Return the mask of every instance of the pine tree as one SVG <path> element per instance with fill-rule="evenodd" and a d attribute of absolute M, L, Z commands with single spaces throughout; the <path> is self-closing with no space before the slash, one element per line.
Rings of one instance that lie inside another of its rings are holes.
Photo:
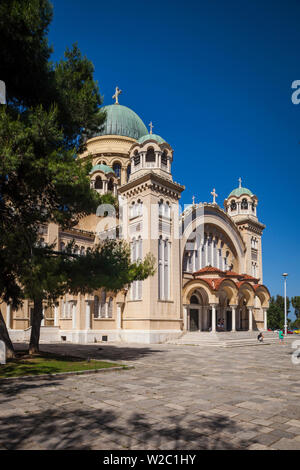
<path fill-rule="evenodd" d="M 42 248 L 38 246 L 40 224 L 54 222 L 65 228 L 74 226 L 82 216 L 94 213 L 101 202 L 116 202 L 112 196 L 101 197 L 90 188 L 89 174 L 91 162 L 83 162 L 75 156 L 85 149 L 85 142 L 105 121 L 105 113 L 99 110 L 101 99 L 97 83 L 93 80 L 94 66 L 87 58 L 82 56 L 77 45 L 67 50 L 63 59 L 56 64 L 50 62 L 51 49 L 48 44 L 47 35 L 53 12 L 49 0 L 2 0 L 0 6 L 0 50 L 1 78 L 6 83 L 7 105 L 0 108 L 0 298 L 15 308 L 21 304 L 24 299 L 29 297 L 34 300 L 33 325 L 30 346 L 32 352 L 37 351 L 42 311 L 42 302 L 45 298 L 51 300 L 62 292 L 78 290 L 86 291 L 92 287 L 101 287 L 103 281 L 112 288 L 120 287 L 133 279 L 153 273 L 153 260 L 148 259 L 138 267 L 129 263 L 126 247 L 118 242 L 114 242 L 123 262 L 122 267 L 127 272 L 117 271 L 118 261 L 102 247 L 87 256 L 92 264 L 102 255 L 104 277 L 97 271 L 90 286 L 82 282 L 87 265 L 84 257 L 67 261 L 66 257 Z M 6 342 L 9 352 L 13 354 L 12 346 L 7 339 L 8 334 L 0 314 L 0 337 Z M 68 265 L 72 270 L 67 279 Z"/>

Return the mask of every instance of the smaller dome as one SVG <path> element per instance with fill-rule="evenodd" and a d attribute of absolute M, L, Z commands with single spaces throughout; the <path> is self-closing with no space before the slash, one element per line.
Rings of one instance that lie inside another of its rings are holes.
<path fill-rule="evenodd" d="M 97 171 L 101 171 L 105 173 L 105 174 L 114 173 L 113 169 L 110 167 L 104 164 L 98 164 L 94 166 L 93 167 L 90 172 L 90 174 L 91 174 Z"/>
<path fill-rule="evenodd" d="M 165 141 L 162 137 L 156 134 L 148 134 L 139 138 L 138 141 L 141 144 L 148 140 L 154 140 L 159 143 L 164 143 Z"/>
<path fill-rule="evenodd" d="M 250 196 L 253 196 L 253 194 L 249 189 L 242 187 L 238 187 L 231 192 L 228 197 L 234 196 L 237 197 L 242 196 L 240 195 L 246 194 Z"/>

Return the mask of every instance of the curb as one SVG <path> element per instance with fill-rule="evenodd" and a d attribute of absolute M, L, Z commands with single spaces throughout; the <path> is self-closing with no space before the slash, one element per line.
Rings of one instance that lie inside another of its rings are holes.
<path fill-rule="evenodd" d="M 12 377 L 0 378 L 0 382 L 11 381 L 30 381 L 42 379 L 55 378 L 60 378 L 72 376 L 77 375 L 84 375 L 114 371 L 134 369 L 134 365 L 125 365 L 123 366 L 114 367 L 106 368 L 94 369 L 78 371 L 74 371 L 50 374 L 32 375 L 16 377 Z"/>

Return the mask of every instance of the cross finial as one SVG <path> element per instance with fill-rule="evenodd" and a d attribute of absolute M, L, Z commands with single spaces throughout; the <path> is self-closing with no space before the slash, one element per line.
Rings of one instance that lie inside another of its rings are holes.
<path fill-rule="evenodd" d="M 149 124 L 150 130 L 150 134 L 152 134 L 152 132 L 154 125 L 153 127 L 152 120 Z"/>
<path fill-rule="evenodd" d="M 193 205 L 195 205 L 195 196 L 192 196 Z"/>
<path fill-rule="evenodd" d="M 213 195 L 213 204 L 216 204 L 216 197 L 218 197 L 217 193 L 216 195 L 215 187 L 211 193 L 212 197 Z"/>
<path fill-rule="evenodd" d="M 115 98 L 115 104 L 119 104 L 118 99 L 118 97 L 122 92 L 123 91 L 118 88 L 118 85 L 115 89 L 115 93 L 112 97 L 114 100 Z"/>
<path fill-rule="evenodd" d="M 242 179 L 240 176 L 238 182 L 239 180 L 239 188 L 243 187 L 242 186 Z"/>

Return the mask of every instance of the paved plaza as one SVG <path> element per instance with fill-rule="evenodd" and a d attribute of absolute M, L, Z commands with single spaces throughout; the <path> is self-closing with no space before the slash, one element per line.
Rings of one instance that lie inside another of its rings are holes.
<path fill-rule="evenodd" d="M 291 360 L 291 341 L 284 345 L 277 344 L 228 349 L 178 345 L 141 345 L 107 344 L 84 345 L 58 344 L 42 345 L 41 350 L 109 360 L 134 365 L 134 369 L 85 375 L 74 375 L 67 377 L 0 382 L 0 449 L 122 449 L 300 449 L 300 365 L 294 365 Z"/>

